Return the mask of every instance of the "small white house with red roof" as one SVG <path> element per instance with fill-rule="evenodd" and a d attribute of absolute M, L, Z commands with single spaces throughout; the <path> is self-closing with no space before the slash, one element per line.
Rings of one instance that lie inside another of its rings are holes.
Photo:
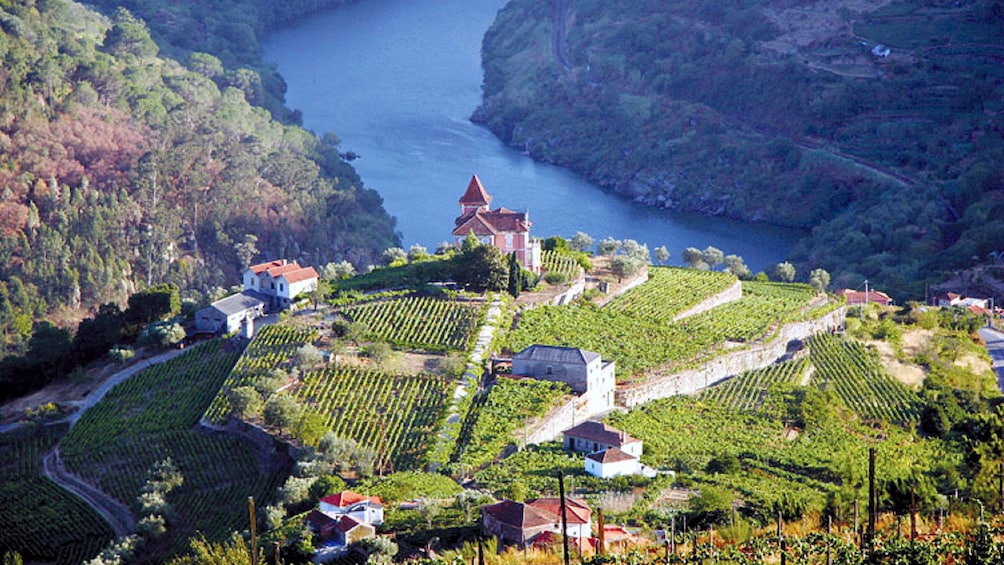
<path fill-rule="evenodd" d="M 504 254 L 515 253 L 517 258 L 524 267 L 539 274 L 542 263 L 540 242 L 532 240 L 530 234 L 531 223 L 528 212 L 517 212 L 506 208 L 490 209 L 492 198 L 484 188 L 477 175 L 473 175 L 465 193 L 460 199 L 461 213 L 455 220 L 455 227 L 452 233 L 456 246 L 460 248 L 465 238 L 472 232 L 482 243 L 493 245 Z"/>
<path fill-rule="evenodd" d="M 563 432 L 565 450 L 589 453 L 615 448 L 635 457 L 641 457 L 643 446 L 642 440 L 635 438 L 620 430 L 601 422 L 586 421 Z"/>
<path fill-rule="evenodd" d="M 246 270 L 243 275 L 243 282 L 244 290 L 254 292 L 268 299 L 271 307 L 283 309 L 290 308 L 295 299 L 302 294 L 316 289 L 319 276 L 313 267 L 302 267 L 296 261 L 277 260 L 253 265 Z"/>
<path fill-rule="evenodd" d="M 379 497 L 362 495 L 348 490 L 347 490 L 320 498 L 319 505 L 319 512 L 339 520 L 343 516 L 348 516 L 359 521 L 378 526 L 384 522 L 384 505 Z"/>

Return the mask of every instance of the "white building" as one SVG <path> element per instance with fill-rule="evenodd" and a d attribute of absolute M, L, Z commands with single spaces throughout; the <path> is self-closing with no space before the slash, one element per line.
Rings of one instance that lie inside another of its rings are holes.
<path fill-rule="evenodd" d="M 198 330 L 208 332 L 231 333 L 238 331 L 245 320 L 251 321 L 264 314 L 265 302 L 250 292 L 244 292 L 224 298 L 213 303 L 208 307 L 196 311 L 195 323 Z"/>
<path fill-rule="evenodd" d="M 314 267 L 302 267 L 295 261 L 290 263 L 285 260 L 278 260 L 269 262 L 253 265 L 246 270 L 243 275 L 243 286 L 246 291 L 254 291 L 268 298 L 271 308 L 288 309 L 300 294 L 316 289 L 319 276 Z"/>
<path fill-rule="evenodd" d="M 528 376 L 535 379 L 567 383 L 585 402 L 589 416 L 601 414 L 614 408 L 615 372 L 615 363 L 611 361 L 604 361 L 598 353 L 577 348 L 539 345 L 532 345 L 515 354 L 512 359 L 512 375 Z"/>
<path fill-rule="evenodd" d="M 364 496 L 349 490 L 322 497 L 319 502 L 319 511 L 324 514 L 333 518 L 338 519 L 344 516 L 348 516 L 360 522 L 371 524 L 375 526 L 381 525 L 384 520 L 384 507 L 381 498 Z"/>
<path fill-rule="evenodd" d="M 565 449 L 572 451 L 590 453 L 616 448 L 621 451 L 635 457 L 640 457 L 643 449 L 643 444 L 642 440 L 635 438 L 620 430 L 601 422 L 587 421 L 563 432 Z"/>
<path fill-rule="evenodd" d="M 619 476 L 642 475 L 653 478 L 656 474 L 655 470 L 641 463 L 639 458 L 614 447 L 592 453 L 585 457 L 585 471 L 589 474 L 601 478 L 611 478 Z"/>

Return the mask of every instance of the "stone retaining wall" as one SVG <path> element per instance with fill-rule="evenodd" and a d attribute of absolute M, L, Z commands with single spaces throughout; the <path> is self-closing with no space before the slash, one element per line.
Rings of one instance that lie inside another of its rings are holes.
<path fill-rule="evenodd" d="M 818 332 L 834 330 L 843 327 L 847 307 L 842 307 L 815 320 L 786 324 L 769 342 L 759 343 L 710 359 L 702 367 L 666 374 L 656 374 L 649 377 L 646 381 L 619 387 L 616 392 L 616 405 L 628 408 L 653 400 L 681 394 L 692 394 L 718 382 L 748 370 L 761 368 L 771 364 L 789 353 L 789 344 L 801 341 Z"/>
<path fill-rule="evenodd" d="M 706 299 L 700 303 L 676 315 L 673 319 L 674 322 L 704 312 L 721 305 L 738 300 L 742 299 L 742 281 L 736 280 L 734 284 L 729 288 Z"/>

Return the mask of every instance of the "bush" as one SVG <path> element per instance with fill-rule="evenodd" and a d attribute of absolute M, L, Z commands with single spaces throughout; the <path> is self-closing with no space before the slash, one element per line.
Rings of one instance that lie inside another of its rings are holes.
<path fill-rule="evenodd" d="M 109 350 L 108 355 L 109 359 L 114 362 L 123 363 L 135 357 L 135 352 L 132 346 L 126 345 L 116 345 Z"/>
<path fill-rule="evenodd" d="M 565 273 L 554 271 L 552 271 L 545 274 L 544 277 L 545 282 L 552 285 L 558 285 L 565 284 L 568 279 L 567 275 Z"/>

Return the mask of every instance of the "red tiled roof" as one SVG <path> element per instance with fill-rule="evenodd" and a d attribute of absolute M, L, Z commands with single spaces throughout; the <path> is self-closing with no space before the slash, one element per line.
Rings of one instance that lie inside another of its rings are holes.
<path fill-rule="evenodd" d="M 313 267 L 305 267 L 298 270 L 281 274 L 290 284 L 306 280 L 316 279 L 320 276 Z"/>
<path fill-rule="evenodd" d="M 472 178 L 464 194 L 459 201 L 460 205 L 473 206 L 488 206 L 493 198 L 487 193 L 476 174 Z"/>
<path fill-rule="evenodd" d="M 622 431 L 600 422 L 588 421 L 564 431 L 564 435 L 589 441 L 614 446 L 621 446 L 640 441 Z"/>
<path fill-rule="evenodd" d="M 344 532 L 348 532 L 362 524 L 363 523 L 347 515 L 343 515 L 339 520 L 337 526 L 340 531 Z"/>
<path fill-rule="evenodd" d="M 867 293 L 850 289 L 844 289 L 836 294 L 845 297 L 848 305 L 853 305 L 864 304 L 870 302 L 886 305 L 891 301 L 891 297 L 884 293 L 879 291 L 871 290 Z"/>
<path fill-rule="evenodd" d="M 346 490 L 341 492 L 323 497 L 319 501 L 341 508 L 346 508 L 353 505 L 367 500 L 372 503 L 383 505 L 382 500 L 377 496 L 367 497 L 351 491 Z"/>
<path fill-rule="evenodd" d="M 296 261 L 266 269 L 265 272 L 268 276 L 274 279 L 283 274 L 298 270 L 302 268 Z"/>
<path fill-rule="evenodd" d="M 636 457 L 627 453 L 622 450 L 615 447 L 612 447 L 608 449 L 587 455 L 587 458 L 603 464 L 613 463 L 630 460 L 636 460 Z"/>
<path fill-rule="evenodd" d="M 277 267 L 281 266 L 285 264 L 285 260 L 275 260 L 270 262 L 262 263 L 250 266 L 249 268 L 254 274 L 258 274 L 270 268 Z"/>
<path fill-rule="evenodd" d="M 559 519 L 556 514 L 537 509 L 527 504 L 505 500 L 498 503 L 484 507 L 483 512 L 490 515 L 497 521 L 520 529 L 531 528 L 555 524 Z"/>
<path fill-rule="evenodd" d="M 566 519 L 569 524 L 588 524 L 591 520 L 591 509 L 583 502 L 570 498 L 566 497 Z M 546 512 L 554 516 L 560 521 L 560 498 L 556 497 L 545 497 L 530 501 L 527 504 L 535 509 Z"/>
<path fill-rule="evenodd" d="M 477 236 L 491 235 L 498 233 L 521 233 L 528 232 L 531 224 L 526 218 L 526 212 L 517 212 L 503 208 L 495 210 L 485 211 L 480 209 L 461 216 L 456 219 L 456 226 L 452 235 L 464 235 L 473 230 Z"/>
<path fill-rule="evenodd" d="M 335 521 L 335 519 L 323 513 L 318 510 L 314 509 L 308 515 L 305 520 L 310 525 L 319 530 L 326 525 Z"/>

